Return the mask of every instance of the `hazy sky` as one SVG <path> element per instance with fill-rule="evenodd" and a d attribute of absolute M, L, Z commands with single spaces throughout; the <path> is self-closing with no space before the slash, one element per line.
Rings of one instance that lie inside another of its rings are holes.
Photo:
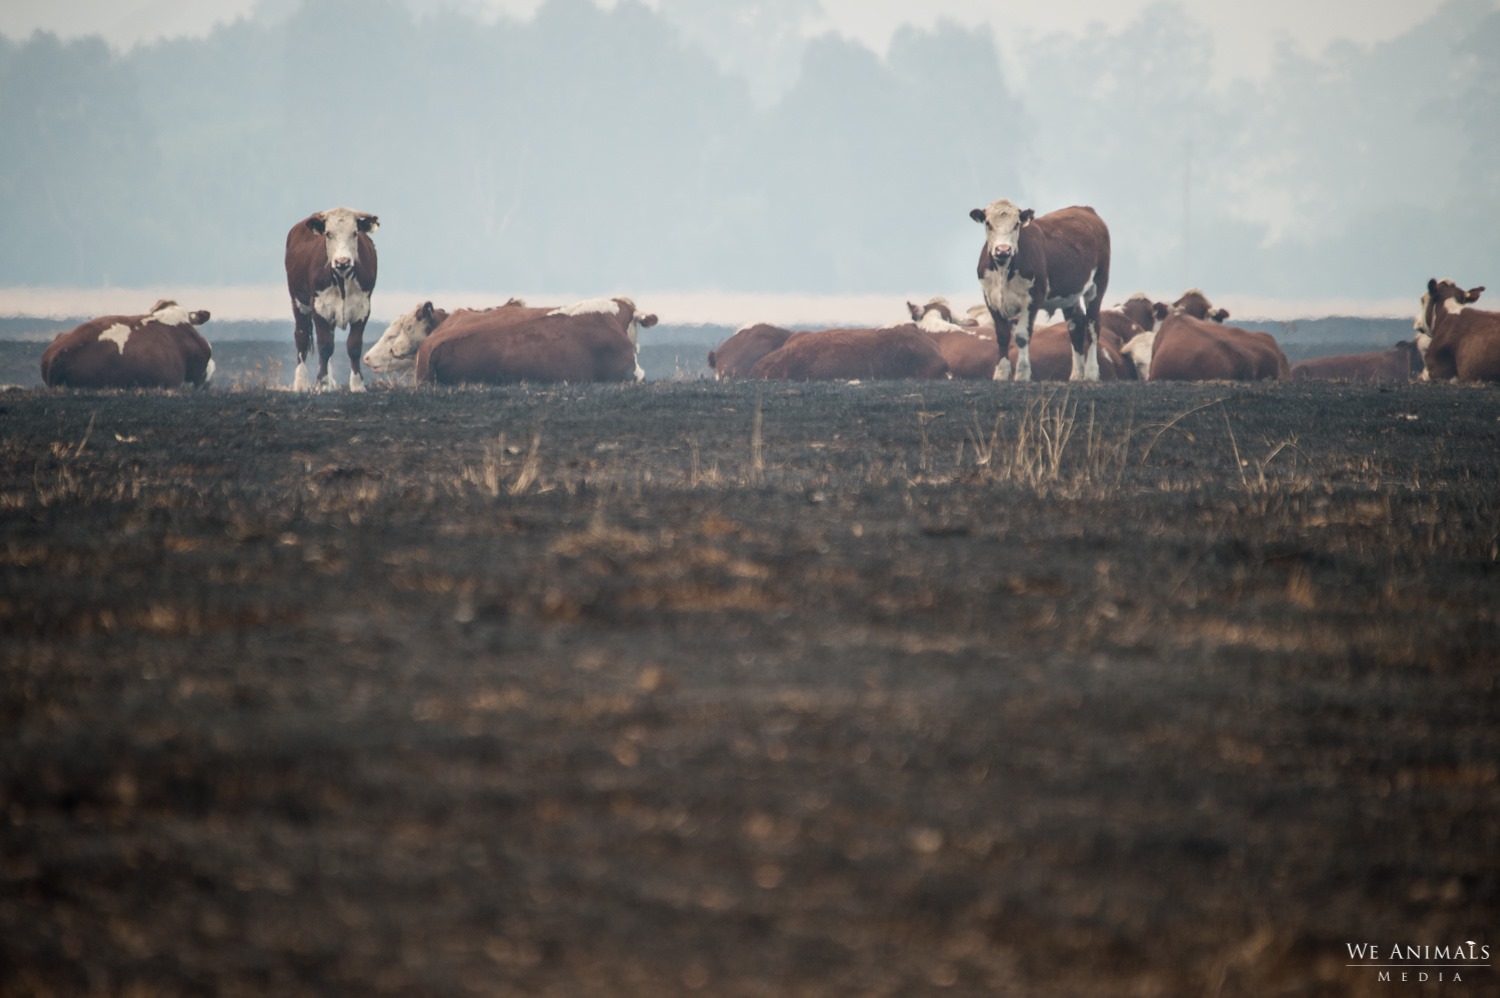
<path fill-rule="evenodd" d="M 1290 0 L 1177 0 L 1177 4 L 1212 32 L 1221 78 L 1266 75 L 1277 40 L 1287 38 L 1308 54 L 1317 54 L 1333 41 L 1346 40 L 1365 45 L 1395 37 L 1435 12 L 1442 0 Z M 833 31 L 855 38 L 882 52 L 901 24 L 929 25 L 943 17 L 967 26 L 989 23 L 1002 50 L 1010 52 L 1050 32 L 1079 32 L 1095 21 L 1116 29 L 1138 16 L 1154 0 L 1054 0 L 1021 4 L 1011 0 L 820 0 L 762 0 L 757 5 L 737 0 L 676 0 L 678 5 L 729 6 L 736 10 L 769 5 L 787 10 L 821 7 L 822 13 L 800 19 L 804 35 Z M 0 6 L 0 32 L 21 39 L 40 28 L 63 35 L 102 34 L 113 44 L 127 46 L 162 35 L 205 34 L 217 23 L 252 13 L 258 6 L 282 9 L 294 6 L 294 0 L 8 0 Z M 529 17 L 542 0 L 404 0 L 411 8 L 446 6 Z M 649 7 L 660 8 L 663 0 L 643 0 Z M 615 0 L 595 0 L 609 6 Z"/>

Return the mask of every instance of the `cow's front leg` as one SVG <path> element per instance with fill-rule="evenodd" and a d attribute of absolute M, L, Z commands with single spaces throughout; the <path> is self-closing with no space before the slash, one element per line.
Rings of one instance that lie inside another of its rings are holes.
<path fill-rule="evenodd" d="M 351 322 L 346 343 L 347 352 L 351 369 L 349 387 L 352 392 L 363 392 L 365 387 L 360 368 L 361 360 L 363 335 L 367 320 L 358 320 Z"/>
<path fill-rule="evenodd" d="M 330 374 L 330 363 L 335 344 L 334 326 L 319 313 L 315 312 L 313 316 L 319 357 L 319 370 L 312 390 L 322 392 L 337 388 Z"/>
<path fill-rule="evenodd" d="M 1012 366 L 1009 357 L 1009 352 L 1012 335 L 1012 321 L 1004 317 L 998 310 L 991 307 L 989 311 L 996 330 L 996 339 L 998 350 L 998 360 L 992 378 L 996 381 L 1010 381 L 1012 372 Z"/>
<path fill-rule="evenodd" d="M 1073 360 L 1070 381 L 1088 380 L 1097 382 L 1100 378 L 1098 355 L 1097 325 L 1080 305 L 1075 304 L 1064 309 L 1064 316 L 1068 326 Z"/>
<path fill-rule="evenodd" d="M 1031 366 L 1029 360 L 1029 345 L 1032 335 L 1037 309 L 1029 308 L 1020 317 L 1020 328 L 1016 329 L 1015 338 L 1017 349 L 1017 357 L 1015 375 L 1015 381 L 1032 381 Z"/>
<path fill-rule="evenodd" d="M 306 359 L 311 347 L 313 335 L 312 311 L 309 306 L 294 300 L 293 304 L 294 318 L 294 337 L 297 359 L 293 386 L 295 391 L 309 391 L 311 384 Z"/>

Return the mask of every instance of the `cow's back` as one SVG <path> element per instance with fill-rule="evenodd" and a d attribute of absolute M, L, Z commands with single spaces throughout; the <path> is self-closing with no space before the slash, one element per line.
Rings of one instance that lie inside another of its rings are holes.
<path fill-rule="evenodd" d="M 1291 367 L 1291 380 L 1399 381 L 1411 380 L 1413 373 L 1408 350 L 1398 347 L 1383 351 L 1312 358 L 1299 362 Z"/>
<path fill-rule="evenodd" d="M 635 346 L 617 324 L 618 318 L 603 314 L 567 316 L 551 312 L 527 317 L 518 313 L 544 310 L 502 309 L 499 314 L 475 313 L 455 325 L 451 318 L 424 343 L 417 356 L 417 381 L 447 385 L 624 381 L 633 380 L 636 368 Z"/>
<path fill-rule="evenodd" d="M 839 329 L 795 334 L 779 349 L 763 357 L 752 369 L 751 377 L 778 380 L 932 379 L 946 377 L 949 367 L 931 338 L 914 324 L 877 329 Z"/>
<path fill-rule="evenodd" d="M 1096 289 L 1096 299 L 1107 289 L 1110 255 L 1110 237 L 1106 222 L 1089 206 L 1070 206 L 1054 211 L 1035 219 L 1031 224 L 1042 231 L 1045 241 L 1047 283 L 1054 292 L 1059 289 L 1080 289 L 1092 282 Z"/>
<path fill-rule="evenodd" d="M 1150 371 L 1150 380 L 1231 380 L 1248 381 L 1274 379 L 1286 376 L 1289 370 L 1284 356 L 1270 335 L 1221 325 L 1178 313 L 1164 319 L 1155 339 Z"/>

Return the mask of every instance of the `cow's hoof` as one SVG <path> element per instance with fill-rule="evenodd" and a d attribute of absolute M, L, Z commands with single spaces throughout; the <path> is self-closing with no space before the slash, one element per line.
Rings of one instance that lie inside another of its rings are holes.
<path fill-rule="evenodd" d="M 312 389 L 312 384 L 307 367 L 305 363 L 300 363 L 295 370 L 293 385 L 294 391 L 305 392 Z"/>
<path fill-rule="evenodd" d="M 317 381 L 313 388 L 314 392 L 321 393 L 337 391 L 337 384 L 331 376 L 325 376 Z"/>
<path fill-rule="evenodd" d="M 365 382 L 359 373 L 355 372 L 351 372 L 349 386 L 350 392 L 364 392 L 366 388 Z"/>
<path fill-rule="evenodd" d="M 1011 365 L 1008 358 L 999 361 L 993 374 L 993 380 L 998 381 L 1008 381 L 1011 377 Z"/>

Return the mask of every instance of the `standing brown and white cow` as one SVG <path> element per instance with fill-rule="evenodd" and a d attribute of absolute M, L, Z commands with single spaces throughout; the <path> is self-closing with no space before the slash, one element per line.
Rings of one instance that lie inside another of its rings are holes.
<path fill-rule="evenodd" d="M 353 391 L 365 390 L 360 368 L 363 333 L 370 314 L 370 296 L 376 284 L 377 254 L 370 235 L 378 228 L 378 216 L 345 208 L 338 208 L 313 214 L 291 227 L 286 240 L 285 269 L 294 314 L 297 361 L 294 389 L 326 391 L 335 387 L 329 369 L 337 327 L 348 327 L 347 349 L 351 367 L 349 387 Z M 310 377 L 306 362 L 315 330 L 320 364 L 315 381 Z"/>
<path fill-rule="evenodd" d="M 209 321 L 209 311 L 188 311 L 172 301 L 158 301 L 147 314 L 126 316 L 115 315 L 96 318 L 56 337 L 41 355 L 41 372 L 44 383 L 51 387 L 98 388 L 175 388 L 185 383 L 202 386 L 211 380 L 214 369 L 211 346 L 195 327 Z"/>
<path fill-rule="evenodd" d="M 996 326 L 999 357 L 994 376 L 996 380 L 1008 380 L 1012 369 L 1007 355 L 1013 332 L 1017 348 L 1015 380 L 1031 380 L 1029 346 L 1037 313 L 1061 308 L 1068 325 L 1073 355 L 1072 380 L 1099 380 L 1097 337 L 1101 300 L 1107 288 L 1110 263 L 1110 239 L 1107 226 L 1091 207 L 1073 205 L 1037 218 L 1031 208 L 1022 209 L 1009 200 L 1000 199 L 970 212 L 971 218 L 985 225 L 986 235 L 977 270 L 982 293 Z"/>
<path fill-rule="evenodd" d="M 1500 313 L 1470 307 L 1485 289 L 1481 286 L 1465 290 L 1449 279 L 1430 279 L 1414 327 L 1420 336 L 1429 338 L 1424 354 L 1425 366 L 1421 380 L 1500 381 Z"/>

